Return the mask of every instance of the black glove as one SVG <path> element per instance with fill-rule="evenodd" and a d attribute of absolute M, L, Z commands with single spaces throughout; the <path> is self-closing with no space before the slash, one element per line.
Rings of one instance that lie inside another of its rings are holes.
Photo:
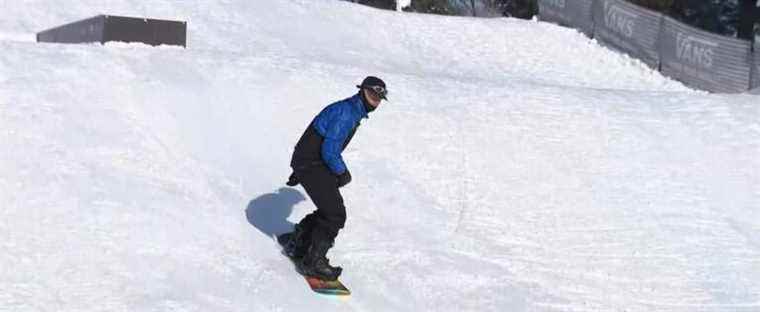
<path fill-rule="evenodd" d="M 293 187 L 297 186 L 300 182 L 298 179 L 294 171 L 294 173 L 291 174 L 287 182 L 286 181 L 286 185 Z"/>
<path fill-rule="evenodd" d="M 350 172 L 347 169 L 344 173 L 337 176 L 338 188 L 342 187 L 350 183 L 352 179 Z"/>

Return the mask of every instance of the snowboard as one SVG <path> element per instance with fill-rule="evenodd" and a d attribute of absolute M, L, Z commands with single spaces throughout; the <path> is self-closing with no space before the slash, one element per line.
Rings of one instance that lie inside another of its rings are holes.
<path fill-rule="evenodd" d="M 338 279 L 334 281 L 329 281 L 323 280 L 313 277 L 303 276 L 306 280 L 310 287 L 314 292 L 326 295 L 347 296 L 351 294 L 350 290 Z"/>
<path fill-rule="evenodd" d="M 331 281 L 324 280 L 314 277 L 302 275 L 310 287 L 314 292 L 325 295 L 344 296 L 349 296 L 351 293 L 349 289 L 338 279 Z M 286 233 L 276 237 L 278 244 L 283 248 L 288 241 L 291 233 Z M 297 259 L 289 257 L 285 254 L 284 248 L 282 254 L 287 258 L 297 267 Z"/>

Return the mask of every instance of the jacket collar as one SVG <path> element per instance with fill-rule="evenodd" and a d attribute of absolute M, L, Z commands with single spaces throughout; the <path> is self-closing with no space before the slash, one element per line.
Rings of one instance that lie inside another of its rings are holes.
<path fill-rule="evenodd" d="M 353 109 L 364 119 L 368 119 L 369 117 L 368 113 L 364 105 L 361 93 L 357 93 L 357 94 L 351 97 L 350 100 L 351 100 Z"/>

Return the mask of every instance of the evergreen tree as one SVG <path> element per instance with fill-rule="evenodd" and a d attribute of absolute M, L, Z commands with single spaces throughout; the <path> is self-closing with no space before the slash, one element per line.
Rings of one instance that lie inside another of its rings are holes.
<path fill-rule="evenodd" d="M 732 36 L 736 35 L 740 10 L 737 0 L 674 0 L 673 5 L 669 11 L 668 14 L 690 25 L 715 33 Z"/>
<path fill-rule="evenodd" d="M 667 12 L 673 4 L 674 0 L 631 0 L 630 2 L 649 9 L 660 12 Z"/>
<path fill-rule="evenodd" d="M 753 6 L 759 0 L 627 0 L 637 5 L 667 14 L 690 25 L 715 33 L 731 36 L 736 36 L 737 32 L 744 38 L 751 37 L 752 26 L 757 19 L 757 11 L 746 12 L 747 6 Z M 480 16 L 505 16 L 529 19 L 538 14 L 538 0 L 412 0 L 410 6 L 404 9 L 406 11 L 447 15 Z M 353 0 L 357 1 L 381 1 L 379 0 Z"/>
<path fill-rule="evenodd" d="M 489 17 L 498 16 L 509 16 L 529 19 L 538 14 L 538 0 L 412 0 L 411 5 L 404 11 L 450 15 L 473 16 Z"/>
<path fill-rule="evenodd" d="M 760 1 L 752 0 L 740 0 L 739 7 L 737 29 L 737 37 L 748 40 L 753 40 L 756 32 L 755 28 L 758 22 L 760 22 L 760 8 L 756 7 L 760 4 Z"/>
<path fill-rule="evenodd" d="M 404 8 L 404 11 L 412 12 L 427 13 L 446 15 L 457 15 L 457 10 L 450 4 L 448 0 L 412 0 L 410 6 Z"/>
<path fill-rule="evenodd" d="M 394 10 L 396 9 L 397 1 L 395 0 L 356 0 L 352 1 L 354 2 L 370 6 L 381 9 Z"/>
<path fill-rule="evenodd" d="M 487 0 L 489 6 L 500 13 L 500 15 L 525 19 L 529 19 L 538 14 L 538 0 Z"/>

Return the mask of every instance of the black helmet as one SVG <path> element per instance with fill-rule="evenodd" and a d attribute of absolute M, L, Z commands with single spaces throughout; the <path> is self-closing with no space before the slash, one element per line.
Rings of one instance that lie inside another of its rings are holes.
<path fill-rule="evenodd" d="M 368 76 L 362 81 L 361 85 L 357 85 L 358 88 L 363 89 L 367 89 L 372 91 L 376 94 L 382 99 L 387 100 L 387 95 L 388 91 L 387 91 L 385 83 L 381 79 L 374 76 Z"/>

